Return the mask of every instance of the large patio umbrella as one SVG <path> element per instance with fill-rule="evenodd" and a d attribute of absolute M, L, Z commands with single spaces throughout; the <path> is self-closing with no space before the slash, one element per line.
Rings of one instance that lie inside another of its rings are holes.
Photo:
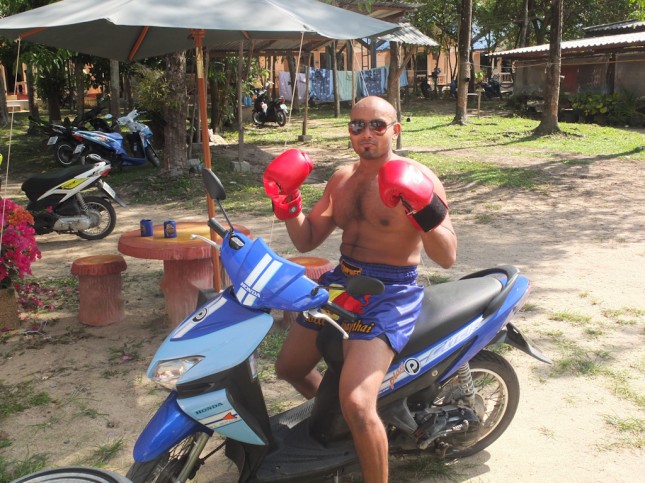
<path fill-rule="evenodd" d="M 140 59 L 195 48 L 197 55 L 197 82 L 202 134 L 202 139 L 208 140 L 208 130 L 202 48 L 236 40 L 307 39 L 353 39 L 370 37 L 399 29 L 397 25 L 322 3 L 316 0 L 192 0 L 64 0 L 56 3 L 0 19 L 0 36 L 32 42 L 122 61 Z M 204 166 L 211 168 L 210 145 L 203 141 Z M 213 259 L 215 274 L 219 273 L 219 259 L 215 254 Z M 214 205 L 209 198 L 209 216 L 214 216 Z M 214 283 L 216 289 L 220 288 L 217 276 Z"/>

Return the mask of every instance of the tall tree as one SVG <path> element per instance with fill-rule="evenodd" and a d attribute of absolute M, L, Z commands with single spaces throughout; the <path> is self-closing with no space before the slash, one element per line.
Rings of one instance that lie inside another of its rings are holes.
<path fill-rule="evenodd" d="M 165 121 L 164 132 L 164 149 L 163 172 L 172 176 L 186 173 L 188 169 L 187 163 L 186 140 L 186 124 L 188 105 L 188 100 L 186 84 L 186 52 L 180 52 L 167 55 L 166 60 L 165 78 L 166 90 L 165 100 L 162 110 L 163 117 Z M 209 139 L 203 139 L 203 143 L 208 143 Z"/>
<path fill-rule="evenodd" d="M 121 115 L 120 102 L 120 81 L 119 60 L 110 60 L 110 112 L 115 119 Z"/>
<path fill-rule="evenodd" d="M 562 24 L 563 8 L 562 0 L 552 0 L 552 11 L 551 16 L 552 20 L 550 32 L 550 49 L 544 88 L 544 107 L 540 124 L 534 131 L 536 135 L 543 135 L 552 134 L 560 131 L 558 123 L 558 116 L 560 85 L 561 57 Z"/>
<path fill-rule="evenodd" d="M 472 19 L 472 0 L 462 0 L 460 20 L 459 37 L 459 66 L 457 84 L 457 92 L 456 113 L 452 123 L 462 125 L 466 124 L 467 118 L 468 84 L 471 74 L 471 66 L 469 62 L 471 43 Z"/>

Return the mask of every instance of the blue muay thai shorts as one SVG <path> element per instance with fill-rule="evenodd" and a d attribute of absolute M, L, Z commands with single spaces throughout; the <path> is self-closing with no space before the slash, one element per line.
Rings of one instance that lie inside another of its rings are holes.
<path fill-rule="evenodd" d="M 360 339 L 369 340 L 377 337 L 385 339 L 395 352 L 399 353 L 407 343 L 412 333 L 421 308 L 424 291 L 416 282 L 418 272 L 416 266 L 395 266 L 380 264 L 363 263 L 343 256 L 336 268 L 322 275 L 319 281 L 321 285 L 337 285 L 339 289 L 331 288 L 329 300 L 358 315 L 357 320 L 349 322 L 340 320 L 340 324 L 349 335 L 350 340 Z M 356 298 L 343 291 L 347 278 L 359 275 L 369 276 L 381 280 L 386 287 L 382 294 L 361 296 Z M 326 322 L 315 318 L 305 319 L 301 313 L 296 320 L 302 326 L 319 331 Z M 336 315 L 328 314 L 336 319 Z"/>

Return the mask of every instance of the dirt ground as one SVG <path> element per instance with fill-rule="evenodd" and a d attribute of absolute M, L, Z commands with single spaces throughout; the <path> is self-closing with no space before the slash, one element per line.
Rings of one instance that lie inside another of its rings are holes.
<path fill-rule="evenodd" d="M 517 325 L 555 364 L 549 367 L 515 350 L 506 354 L 518 373 L 522 392 L 518 412 L 506 433 L 484 452 L 449 465 L 449 477 L 435 477 L 421 466 L 393 459 L 390 481 L 563 482 L 631 482 L 642 478 L 645 377 L 644 337 L 645 333 L 645 163 L 625 157 L 573 158 L 537 156 L 507 149 L 504 153 L 490 152 L 490 160 L 510 166 L 534 167 L 542 171 L 545 183 L 536 190 L 515 190 L 457 183 L 446 184 L 459 241 L 458 262 L 446 271 L 426 260 L 421 267 L 422 277 L 444 276 L 454 280 L 470 272 L 504 263 L 517 265 L 534 286 L 528 307 L 515 320 Z M 162 271 L 162 262 L 126 258 L 128 267 L 124 275 L 126 320 L 100 329 L 79 325 L 73 307 L 43 316 L 58 319 L 45 328 L 48 337 L 16 334 L 0 346 L 2 369 L 0 380 L 5 386 L 31 380 L 35 389 L 50 394 L 52 403 L 13 415 L 3 421 L 0 432 L 14 443 L 3 451 L 7 460 L 19 460 L 30 454 L 47 453 L 53 466 L 83 463 L 96 448 L 121 440 L 124 446 L 106 467 L 125 474 L 131 462 L 131 451 L 136 438 L 165 395 L 144 377 L 147 364 L 169 329 L 165 321 L 163 299 L 158 284 Z M 117 207 L 118 223 L 115 232 L 105 240 L 90 243 L 71 236 L 46 235 L 37 239 L 44 258 L 32 267 L 36 277 L 67 277 L 74 258 L 97 253 L 116 253 L 119 234 L 138 227 L 139 219 L 197 221 L 205 219 L 204 212 L 170 205 Z M 242 218 L 231 212 L 234 222 L 247 226 L 254 236 L 262 236 L 282 255 L 295 255 L 282 224 L 268 217 Z M 218 453 L 198 475 L 199 482 L 236 482 L 236 470 Z M 299 401 L 295 393 L 276 380 L 264 386 L 273 408 Z M 339 237 L 336 233 L 312 254 L 336 260 Z M 314 159 L 324 162 L 325 154 L 312 149 Z"/>

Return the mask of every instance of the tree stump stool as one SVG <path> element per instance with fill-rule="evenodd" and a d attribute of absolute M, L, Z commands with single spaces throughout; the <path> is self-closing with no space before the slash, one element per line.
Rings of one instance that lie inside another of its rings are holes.
<path fill-rule="evenodd" d="M 305 275 L 312 280 L 317 282 L 322 275 L 328 271 L 334 268 L 333 264 L 327 259 L 318 257 L 302 256 L 298 256 L 296 257 L 288 258 L 289 261 L 296 263 L 305 267 Z M 281 325 L 284 328 L 288 328 L 296 319 L 298 313 L 296 312 L 285 311 L 283 317 Z"/>
<path fill-rule="evenodd" d="M 80 258 L 74 261 L 71 268 L 71 273 L 79 278 L 79 308 L 78 319 L 81 323 L 92 326 L 103 326 L 121 321 L 124 317 L 124 300 L 122 291 L 121 274 L 127 267 L 125 260 L 121 255 L 109 254 L 102 254 Z"/>

